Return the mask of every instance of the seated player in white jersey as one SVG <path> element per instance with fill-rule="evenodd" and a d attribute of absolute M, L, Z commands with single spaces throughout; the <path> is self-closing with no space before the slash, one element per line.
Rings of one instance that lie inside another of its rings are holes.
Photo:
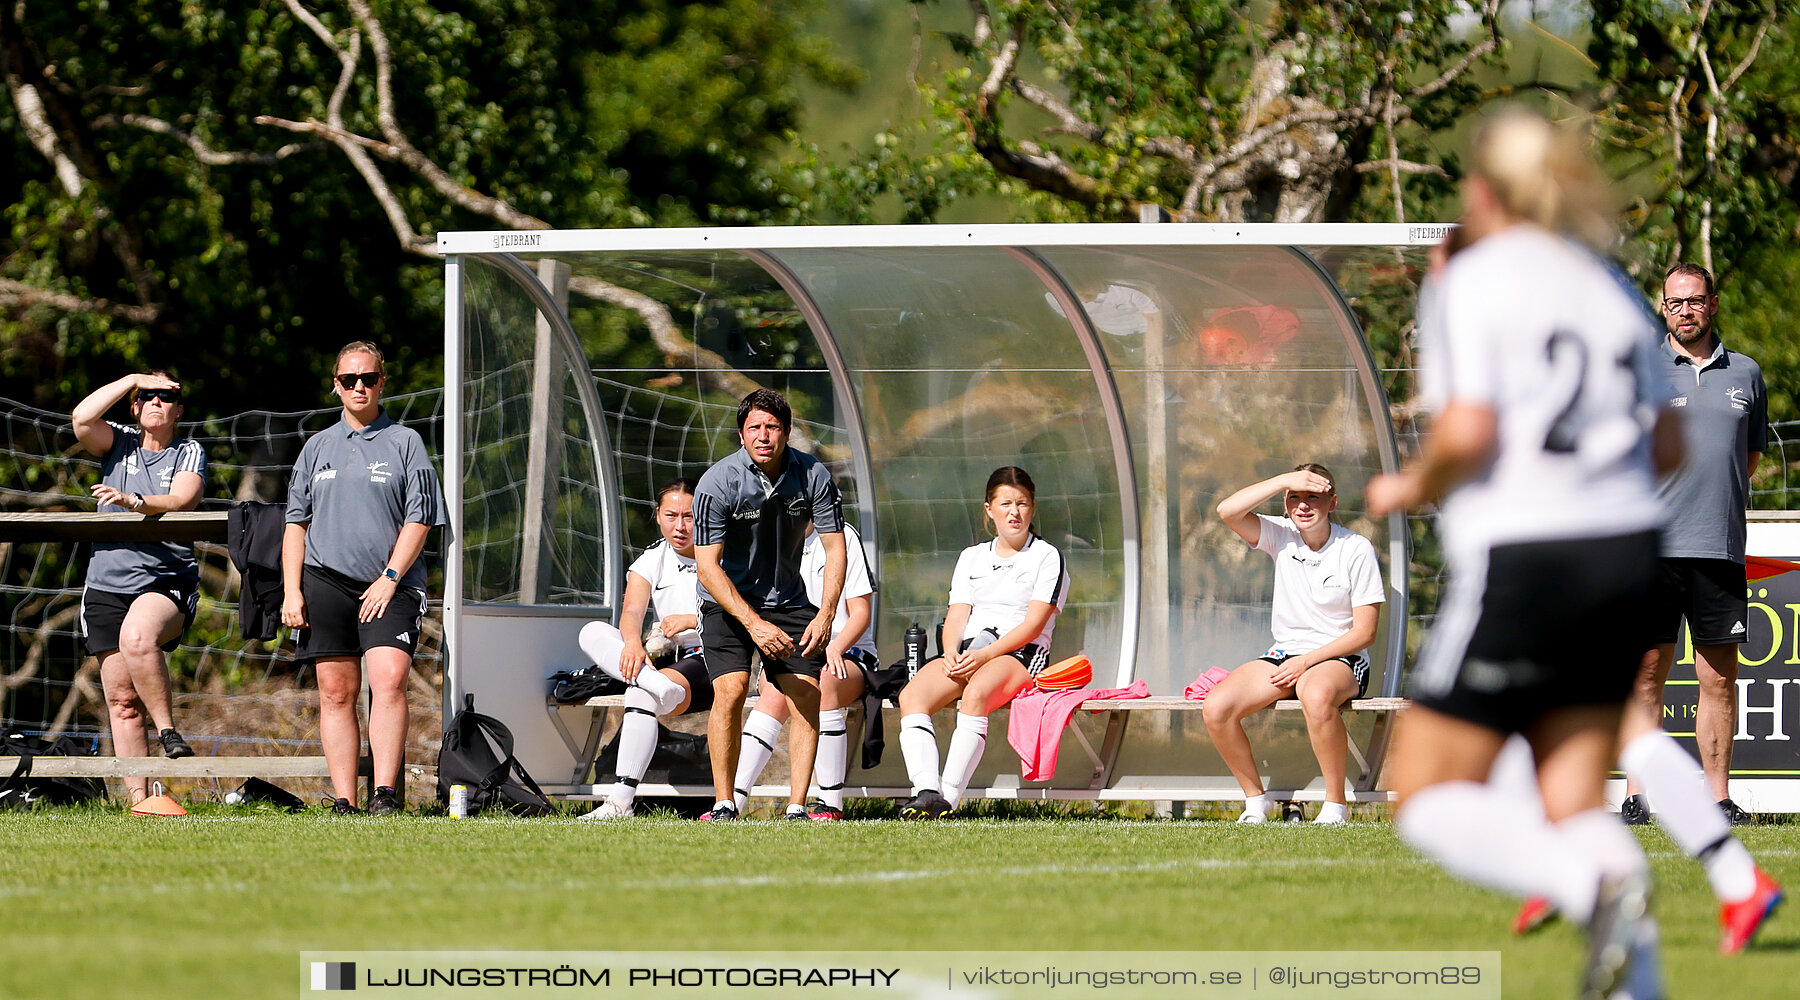
<path fill-rule="evenodd" d="M 964 549 L 954 572 L 943 633 L 945 645 L 956 640 L 958 650 L 925 663 L 902 691 L 900 743 L 914 794 L 900 809 L 902 819 L 935 819 L 955 809 L 984 751 L 990 713 L 1025 689 L 1048 663 L 1055 619 L 1066 599 L 1070 582 L 1061 553 L 1031 530 L 1036 485 L 1024 470 L 1009 465 L 990 474 L 985 491 L 984 516 L 993 523 L 996 538 Z M 938 744 L 930 715 L 959 698 L 957 724 L 940 777 Z"/>
<path fill-rule="evenodd" d="M 874 588 L 860 537 L 850 525 L 844 524 L 847 570 L 832 628 L 832 638 L 826 648 L 826 668 L 821 672 L 818 747 L 813 773 L 820 797 L 809 806 L 803 803 L 807 788 L 793 787 L 783 819 L 842 820 L 843 788 L 848 766 L 848 740 L 845 708 L 861 698 L 870 681 L 868 673 L 879 666 L 875 646 L 872 613 Z M 773 753 L 776 738 L 792 707 L 784 696 L 765 677 L 756 709 L 746 717 L 734 787 L 737 809 L 742 815 L 748 796 Z M 822 598 L 826 560 L 823 546 L 809 521 L 800 567 L 809 600 L 816 605 Z"/>
<path fill-rule="evenodd" d="M 708 711 L 714 694 L 701 656 L 692 509 L 695 480 L 675 477 L 659 487 L 655 518 L 662 538 L 630 565 L 619 629 L 603 622 L 590 622 L 580 631 L 579 646 L 604 670 L 628 684 L 618 738 L 617 781 L 604 802 L 581 818 L 599 821 L 633 816 L 637 788 L 657 747 L 658 716 Z M 644 614 L 653 607 L 656 615 L 651 646 L 673 645 L 676 659 L 669 667 L 654 668 L 644 640 Z"/>
<path fill-rule="evenodd" d="M 1274 558 L 1275 568 L 1271 647 L 1265 655 L 1242 664 L 1207 694 L 1202 713 L 1212 741 L 1244 792 L 1246 804 L 1239 823 L 1264 823 L 1269 803 L 1241 720 L 1285 698 L 1297 697 L 1303 704 L 1309 737 L 1324 780 L 1326 800 L 1313 822 L 1330 825 L 1347 822 L 1345 790 L 1347 735 L 1340 711 L 1345 702 L 1366 693 L 1370 664 L 1366 651 L 1374 637 L 1385 596 L 1375 549 L 1367 539 L 1330 519 L 1339 502 L 1330 472 L 1322 465 L 1305 463 L 1288 473 L 1242 488 L 1218 504 L 1217 514 L 1242 539 Z M 1282 492 L 1286 517 L 1272 518 L 1256 513 L 1255 508 Z"/>

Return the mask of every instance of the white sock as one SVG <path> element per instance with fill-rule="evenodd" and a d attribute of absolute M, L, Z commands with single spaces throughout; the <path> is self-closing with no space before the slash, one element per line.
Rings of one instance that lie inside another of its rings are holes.
<path fill-rule="evenodd" d="M 921 713 L 902 716 L 899 741 L 914 796 L 926 790 L 936 790 L 939 783 L 939 757 L 936 736 L 930 715 Z"/>
<path fill-rule="evenodd" d="M 1684 853 L 1701 861 L 1717 898 L 1724 902 L 1742 901 L 1755 891 L 1755 862 L 1747 850 L 1731 835 L 1729 823 L 1715 804 L 1698 763 L 1666 732 L 1656 731 L 1639 736 L 1620 755 L 1621 769 L 1642 786 L 1656 821 Z"/>
<path fill-rule="evenodd" d="M 1347 803 L 1324 802 L 1321 806 L 1320 810 L 1312 822 L 1317 823 L 1329 823 L 1348 822 L 1348 810 Z"/>
<path fill-rule="evenodd" d="M 745 810 L 748 796 L 771 758 L 783 724 L 771 716 L 758 711 L 752 711 L 747 716 L 743 729 L 738 766 L 734 782 L 735 805 L 740 813 Z"/>
<path fill-rule="evenodd" d="M 656 749 L 659 731 L 656 700 L 646 692 L 632 687 L 625 695 L 625 713 L 620 725 L 618 740 L 617 772 L 618 778 L 610 797 L 622 804 L 632 804 L 635 800 L 638 786 Z"/>
<path fill-rule="evenodd" d="M 582 651 L 607 673 L 621 681 L 625 681 L 619 666 L 624 644 L 622 634 L 613 626 L 604 622 L 588 622 L 581 630 L 578 641 Z M 657 702 L 658 714 L 670 714 L 679 706 L 684 693 L 681 687 L 658 670 L 646 664 L 630 684 L 649 693 Z"/>
<path fill-rule="evenodd" d="M 957 713 L 957 723 L 945 760 L 941 792 L 952 806 L 957 805 L 984 753 L 989 721 L 986 716 L 973 716 Z"/>
<path fill-rule="evenodd" d="M 819 714 L 819 736 L 814 771 L 814 777 L 819 789 L 819 798 L 828 805 L 841 810 L 843 806 L 843 787 L 847 771 L 848 742 L 846 712 L 842 708 L 833 710 L 821 710 Z"/>
<path fill-rule="evenodd" d="M 1453 780 L 1415 792 L 1395 819 L 1401 838 L 1457 876 L 1475 884 L 1523 896 L 1539 895 L 1548 898 L 1567 916 L 1584 924 L 1591 915 L 1602 867 L 1582 846 L 1568 842 L 1561 828 L 1509 809 L 1510 797 L 1481 783 Z"/>
<path fill-rule="evenodd" d="M 1267 794 L 1265 793 L 1246 797 L 1243 810 L 1240 817 L 1253 815 L 1266 818 L 1268 811 L 1269 800 Z"/>
<path fill-rule="evenodd" d="M 1487 784 L 1496 791 L 1507 796 L 1510 804 L 1506 808 L 1525 812 L 1541 821 L 1544 821 L 1542 796 L 1538 781 L 1535 760 L 1530 744 L 1522 736 L 1514 734 L 1506 741 L 1490 768 Z"/>

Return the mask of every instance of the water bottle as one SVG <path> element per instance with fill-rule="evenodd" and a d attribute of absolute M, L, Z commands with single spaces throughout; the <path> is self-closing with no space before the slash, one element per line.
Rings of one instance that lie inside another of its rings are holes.
<path fill-rule="evenodd" d="M 914 621 L 906 631 L 904 637 L 904 658 L 908 680 L 915 676 L 925 662 L 925 631 Z"/>

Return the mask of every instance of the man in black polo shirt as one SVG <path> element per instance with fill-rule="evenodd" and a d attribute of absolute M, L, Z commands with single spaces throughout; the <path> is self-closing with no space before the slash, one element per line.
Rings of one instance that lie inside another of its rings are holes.
<path fill-rule="evenodd" d="M 702 643 L 715 694 L 707 729 L 717 804 L 703 819 L 737 819 L 732 786 L 738 757 L 742 708 L 757 653 L 766 678 L 787 696 L 795 709 L 790 728 L 790 782 L 809 783 L 817 744 L 820 671 L 847 565 L 840 495 L 827 469 L 813 457 L 788 447 L 792 411 L 781 393 L 761 388 L 743 398 L 737 412 L 742 449 L 715 464 L 701 477 L 694 496 L 695 550 L 700 588 Z M 821 605 L 810 604 L 800 570 L 808 520 L 812 522 L 827 552 Z"/>

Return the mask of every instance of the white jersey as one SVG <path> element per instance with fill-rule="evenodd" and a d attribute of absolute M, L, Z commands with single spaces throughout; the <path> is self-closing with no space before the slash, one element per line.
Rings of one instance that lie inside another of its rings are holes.
<path fill-rule="evenodd" d="M 1653 529 L 1663 522 L 1646 430 L 1670 395 L 1657 362 L 1658 332 L 1640 297 L 1612 267 L 1587 249 L 1533 226 L 1519 225 L 1487 237 L 1454 256 L 1423 300 L 1420 327 L 1421 387 L 1433 411 L 1453 400 L 1490 408 L 1497 414 L 1497 450 L 1489 467 L 1452 490 L 1441 506 L 1440 527 L 1453 560 L 1502 544 L 1581 537 L 1609 537 Z"/>
<path fill-rule="evenodd" d="M 698 582 L 696 560 L 682 556 L 665 542 L 660 540 L 647 549 L 629 568 L 629 572 L 646 580 L 652 587 L 651 602 L 657 621 L 676 615 L 698 615 Z M 679 633 L 674 640 L 679 649 L 689 649 L 701 646 L 701 632 L 696 628 Z"/>
<path fill-rule="evenodd" d="M 1062 555 L 1056 548 L 1036 535 L 1031 536 L 1025 549 L 1005 559 L 997 555 L 995 539 L 966 548 L 958 558 L 949 595 L 950 605 L 965 604 L 972 608 L 962 639 L 971 639 L 990 627 L 1001 637 L 1023 622 L 1033 600 L 1050 604 L 1059 614 L 1065 603 L 1070 583 Z M 1049 650 L 1057 616 L 1053 613 L 1038 636 L 1028 641 Z"/>
<path fill-rule="evenodd" d="M 1259 536 L 1256 548 L 1270 555 L 1275 563 L 1271 653 L 1278 650 L 1289 655 L 1300 655 L 1320 648 L 1349 632 L 1354 623 L 1353 608 L 1386 602 L 1376 551 L 1367 538 L 1333 522 L 1325 546 L 1314 552 L 1287 517 L 1274 518 L 1258 514 Z"/>
<path fill-rule="evenodd" d="M 853 598 L 869 596 L 874 593 L 865 552 L 860 538 L 853 527 L 845 523 L 843 530 L 847 559 L 845 579 L 831 628 L 831 637 L 836 638 L 846 626 L 848 616 L 847 601 Z M 819 533 L 813 532 L 807 536 L 802 552 L 801 571 L 808 600 L 817 608 L 823 596 L 826 555 Z M 850 648 L 864 651 L 871 656 L 875 656 L 874 622 L 872 614 L 864 632 Z"/>

